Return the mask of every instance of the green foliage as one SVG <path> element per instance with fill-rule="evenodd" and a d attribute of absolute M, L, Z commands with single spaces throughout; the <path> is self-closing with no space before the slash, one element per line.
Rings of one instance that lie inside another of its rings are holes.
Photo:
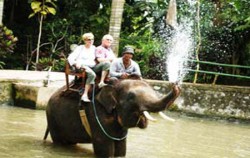
<path fill-rule="evenodd" d="M 244 20 L 244 24 L 241 25 L 235 28 L 235 31 L 241 31 L 245 30 L 250 29 L 250 16 Z"/>
<path fill-rule="evenodd" d="M 200 21 L 201 25 L 202 46 L 200 52 L 200 59 L 204 61 L 211 61 L 221 63 L 235 64 L 244 65 L 249 58 L 250 57 L 245 55 L 246 50 L 246 46 L 249 41 L 248 39 L 250 26 L 247 19 L 250 15 L 249 9 L 250 1 L 242 0 L 230 0 L 226 1 L 218 1 L 216 7 L 210 7 L 212 2 L 203 1 L 203 5 L 201 6 L 202 20 Z M 223 72 L 227 73 L 236 72 L 239 74 L 244 70 L 238 69 L 237 71 L 233 71 L 233 68 L 226 68 L 218 67 L 212 66 L 214 67 L 204 65 L 201 69 L 205 70 L 219 72 Z M 205 77 L 200 78 L 200 80 L 206 80 L 209 75 Z"/>
<path fill-rule="evenodd" d="M 228 2 L 222 4 L 225 6 L 221 9 L 223 9 L 223 11 L 221 14 L 221 19 L 222 17 L 224 21 L 229 20 L 234 24 L 235 24 L 235 26 L 234 30 L 237 31 L 243 31 L 249 29 L 250 29 L 250 14 L 249 10 L 250 2 L 249 0 L 228 0 Z"/>
<path fill-rule="evenodd" d="M 64 49 L 66 48 L 64 47 L 70 47 L 68 46 L 72 43 L 78 43 L 80 37 L 74 38 L 76 36 L 71 37 L 71 36 L 69 33 L 69 28 L 71 24 L 70 22 L 69 22 L 65 19 L 56 19 L 51 22 L 44 25 L 44 31 L 48 33 L 46 36 L 46 42 L 45 39 L 42 40 L 49 44 L 52 46 L 49 49 L 48 46 L 45 50 L 49 52 L 50 52 L 50 56 L 54 56 L 52 55 L 57 54 L 61 51 L 69 51 Z M 59 28 L 61 29 L 58 29 Z"/>
<path fill-rule="evenodd" d="M 13 52 L 15 47 L 18 40 L 17 37 L 14 36 L 13 31 L 9 29 L 5 26 L 4 25 L 0 25 L 0 55 L 2 59 L 4 58 L 7 53 Z M 0 69 L 3 69 L 3 67 L 5 64 L 5 62 L 4 61 L 0 61 Z"/>
<path fill-rule="evenodd" d="M 121 33 L 120 50 L 126 45 L 133 45 L 135 48 L 135 54 L 134 58 L 138 63 L 141 69 L 144 78 L 153 79 L 158 79 L 160 80 L 164 78 L 165 72 L 165 58 L 162 49 L 161 51 L 162 43 L 158 38 L 154 37 L 154 34 L 157 34 L 156 26 L 165 14 L 166 8 L 166 1 L 161 1 L 161 0 L 157 2 L 155 1 L 146 2 L 144 1 L 140 1 L 132 2 L 125 4 L 124 15 L 124 21 L 122 25 L 122 30 L 125 30 Z"/>
<path fill-rule="evenodd" d="M 56 13 L 56 9 L 55 11 L 56 6 L 53 1 L 57 1 L 55 0 L 32 0 L 31 3 L 31 8 L 33 11 L 34 12 L 29 15 L 29 18 L 33 17 L 36 14 L 38 14 L 39 20 L 39 32 L 37 45 L 36 52 L 36 64 L 38 64 L 40 51 L 40 44 L 41 40 L 42 28 L 43 20 L 48 16 L 46 15 L 51 14 L 55 15 Z M 37 66 L 36 69 L 34 70 L 37 70 Z"/>
<path fill-rule="evenodd" d="M 122 29 L 131 34 L 139 36 L 144 36 L 142 35 L 147 34 L 146 32 L 150 31 L 152 35 L 153 32 L 154 34 L 154 26 L 166 13 L 165 14 L 166 8 L 166 2 L 164 1 L 158 1 L 158 3 L 154 3 L 143 1 L 137 1 L 137 2 L 125 4 L 124 15 L 124 21 L 122 27 Z"/>
<path fill-rule="evenodd" d="M 57 2 L 57 3 L 59 7 L 58 8 L 57 18 L 64 18 L 72 24 L 72 26 L 76 27 L 80 27 L 80 26 L 84 28 L 84 30 L 86 29 L 91 30 L 90 26 L 88 25 L 90 24 L 89 19 L 90 16 L 95 14 L 98 12 L 100 4 L 100 1 L 96 0 L 80 0 L 82 1 L 76 0 L 61 0 Z M 104 5 L 104 8 L 106 8 L 106 5 Z M 79 32 L 79 34 L 82 33 L 84 32 Z M 105 3 L 103 0 L 102 3 Z"/>
<path fill-rule="evenodd" d="M 0 55 L 2 55 L 6 53 L 7 52 L 13 52 L 15 46 L 18 40 L 17 37 L 16 38 L 13 34 L 13 31 L 9 29 L 5 26 L 4 25 L 0 25 Z"/>
<path fill-rule="evenodd" d="M 54 2 L 52 1 L 58 1 L 56 0 L 32 0 L 31 3 L 31 7 L 33 11 L 34 12 L 30 14 L 29 17 L 30 18 L 34 16 L 36 14 L 40 14 L 46 17 L 48 14 L 52 14 L 55 15 L 56 13 L 56 9 L 55 11 L 56 6 Z"/>
<path fill-rule="evenodd" d="M 127 45 L 133 46 L 135 49 L 135 53 L 134 60 L 138 62 L 139 66 L 140 66 L 143 77 L 143 78 L 154 79 L 159 79 L 159 80 L 163 79 L 164 69 L 165 68 L 164 63 L 165 58 L 164 57 L 161 50 L 161 43 L 159 39 L 153 38 L 150 34 L 146 34 L 143 36 L 137 36 L 131 35 L 129 36 L 124 35 L 122 36 L 126 36 L 121 38 L 121 42 L 120 49 Z M 118 52 L 122 52 L 121 50 Z"/>
<path fill-rule="evenodd" d="M 3 69 L 3 66 L 6 64 L 4 62 L 0 61 L 0 69 Z"/>
<path fill-rule="evenodd" d="M 68 28 L 71 24 L 67 19 L 62 19 L 58 18 L 60 19 L 54 19 L 53 21 L 49 22 L 44 25 L 44 31 L 49 32 L 51 33 L 47 35 L 48 40 L 51 41 L 62 37 L 63 36 L 64 36 L 66 30 L 67 32 Z M 58 29 L 59 28 L 61 29 Z"/>
<path fill-rule="evenodd" d="M 208 61 L 239 64 L 248 65 L 250 60 L 249 50 L 250 14 L 249 10 L 250 0 L 221 0 L 211 1 L 201 0 L 200 11 L 201 36 L 202 40 L 200 52 L 200 59 Z M 41 46 L 41 60 L 38 62 L 48 66 L 41 67 L 44 69 L 52 64 L 56 70 L 61 70 L 60 66 L 61 60 L 60 54 L 63 53 L 67 56 L 69 52 L 69 45 L 73 43 L 79 44 L 81 40 L 81 35 L 86 32 L 92 32 L 95 36 L 95 45 L 99 45 L 103 35 L 108 33 L 111 4 L 111 0 L 105 0 L 101 1 L 95 0 L 69 0 L 61 0 L 57 2 L 56 15 L 47 18 L 43 30 L 42 44 L 47 43 L 51 44 Z M 120 49 L 126 45 L 133 45 L 136 49 L 135 59 L 139 62 L 144 78 L 161 79 L 164 75 L 165 61 L 163 52 L 164 46 L 161 41 L 156 38 L 159 34 L 163 34 L 167 36 L 171 36 L 171 32 L 163 31 L 163 29 L 167 27 L 164 23 L 169 1 L 164 0 L 152 1 L 137 0 L 135 1 L 127 0 L 124 9 L 121 37 Z M 50 7 L 55 8 L 55 4 L 49 4 L 56 1 L 35 0 L 32 5 L 33 12 L 30 16 L 37 14 L 44 15 L 56 13 Z M 188 1 L 176 0 L 177 4 L 178 20 L 185 16 L 192 17 L 191 19 L 197 20 L 196 7 L 189 13 Z M 25 58 L 26 53 L 25 38 L 22 38 L 22 45 L 18 48 L 18 52 L 23 53 L 22 55 L 18 54 L 20 58 Z M 208 82 L 212 80 L 214 76 L 203 75 L 199 75 L 199 82 Z M 15 27 L 19 27 L 21 33 L 28 26 L 37 27 L 32 23 L 21 26 L 21 23 L 15 23 Z M 205 66 L 203 70 L 222 71 L 222 69 Z M 38 29 L 29 29 L 29 35 L 35 35 Z M 193 74 L 189 73 L 185 79 L 192 81 Z M 42 13 L 42 2 L 46 3 L 47 8 Z M 250 75 L 247 70 L 242 72 Z M 198 28 L 194 27 L 195 32 Z M 10 7 L 5 10 L 11 10 Z M 5 19 L 11 19 L 10 16 Z M 26 36 L 27 30 L 23 36 Z M 63 37 L 63 40 L 57 41 Z M 7 63 L 6 66 L 12 65 Z M 225 71 L 233 71 L 229 69 Z"/>
<path fill-rule="evenodd" d="M 102 42 L 101 41 L 102 36 L 108 33 L 109 25 L 109 21 L 111 14 L 111 7 L 110 5 L 106 5 L 105 8 L 100 8 L 97 12 L 97 13 L 90 16 L 89 19 L 90 24 L 89 25 L 91 29 L 91 32 L 94 32 L 95 36 L 95 40 L 97 41 L 98 45 Z"/>
<path fill-rule="evenodd" d="M 35 64 L 36 63 L 32 63 L 33 67 L 34 70 L 36 66 L 37 66 L 37 70 L 42 71 L 48 71 L 51 66 L 52 69 L 50 70 L 55 71 L 62 71 L 64 70 L 65 62 L 65 58 L 54 59 L 45 57 L 40 59 L 39 60 L 39 61 L 37 65 Z"/>

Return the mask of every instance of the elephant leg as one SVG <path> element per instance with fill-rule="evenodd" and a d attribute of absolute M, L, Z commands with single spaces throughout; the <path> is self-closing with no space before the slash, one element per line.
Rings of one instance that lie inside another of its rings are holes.
<path fill-rule="evenodd" d="M 125 157 L 126 153 L 126 139 L 125 139 L 121 141 L 115 141 L 115 155 L 113 156 L 118 157 Z"/>
<path fill-rule="evenodd" d="M 61 131 L 62 131 L 57 124 L 57 123 L 53 117 L 54 116 L 49 116 L 51 117 L 47 117 L 48 121 L 48 126 L 51 137 L 53 141 L 53 143 L 58 144 L 68 145 L 72 145 L 76 144 L 75 142 L 71 142 L 71 141 L 64 139 L 66 138 L 61 135 Z"/>
<path fill-rule="evenodd" d="M 113 141 L 105 140 L 94 140 L 93 143 L 94 152 L 97 157 L 103 158 L 114 157 L 115 150 L 114 146 L 115 146 Z"/>
<path fill-rule="evenodd" d="M 54 143 L 62 144 L 61 139 L 60 133 L 58 132 L 56 131 L 58 131 L 58 127 L 53 117 L 51 116 L 47 116 L 48 129 L 49 129 L 51 137 Z"/>

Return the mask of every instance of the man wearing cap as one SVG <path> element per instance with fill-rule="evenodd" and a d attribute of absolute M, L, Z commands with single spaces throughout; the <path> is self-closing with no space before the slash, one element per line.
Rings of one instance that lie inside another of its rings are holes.
<path fill-rule="evenodd" d="M 132 60 L 134 53 L 134 49 L 131 47 L 129 46 L 125 46 L 123 50 L 122 57 L 119 58 L 112 62 L 110 68 L 110 77 L 112 78 L 123 79 L 127 79 L 131 77 L 132 76 L 136 76 L 141 77 L 141 72 L 139 66 L 136 62 Z"/>

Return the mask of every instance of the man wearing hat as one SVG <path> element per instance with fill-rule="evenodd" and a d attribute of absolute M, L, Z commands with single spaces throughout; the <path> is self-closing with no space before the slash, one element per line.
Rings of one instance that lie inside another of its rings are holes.
<path fill-rule="evenodd" d="M 132 60 L 132 58 L 134 54 L 134 50 L 133 48 L 129 46 L 125 46 L 123 50 L 122 57 L 119 58 L 112 62 L 110 68 L 110 77 L 112 78 L 123 79 L 127 79 L 131 77 L 132 76 L 136 76 L 141 77 L 141 72 L 139 66 L 136 62 Z"/>

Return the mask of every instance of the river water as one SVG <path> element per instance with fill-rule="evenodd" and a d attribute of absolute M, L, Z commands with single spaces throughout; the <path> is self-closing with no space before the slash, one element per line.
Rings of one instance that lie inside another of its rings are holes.
<path fill-rule="evenodd" d="M 250 124 L 245 123 L 222 121 L 224 120 L 214 120 L 203 118 L 190 117 L 178 114 L 168 113 L 177 121 L 173 122 L 166 121 L 162 119 L 157 115 L 153 115 L 159 120 L 156 122 L 150 122 L 148 128 L 143 130 L 135 128 L 129 130 L 127 145 L 127 158 L 161 158 L 165 157 L 170 158 L 250 158 Z M 92 157 L 94 156 L 91 144 L 80 144 L 68 147 L 55 145 L 51 142 L 50 136 L 44 143 L 43 138 L 46 127 L 46 120 L 45 111 L 41 110 L 33 110 L 4 105 L 0 105 L 0 158 L 69 158 Z"/>

